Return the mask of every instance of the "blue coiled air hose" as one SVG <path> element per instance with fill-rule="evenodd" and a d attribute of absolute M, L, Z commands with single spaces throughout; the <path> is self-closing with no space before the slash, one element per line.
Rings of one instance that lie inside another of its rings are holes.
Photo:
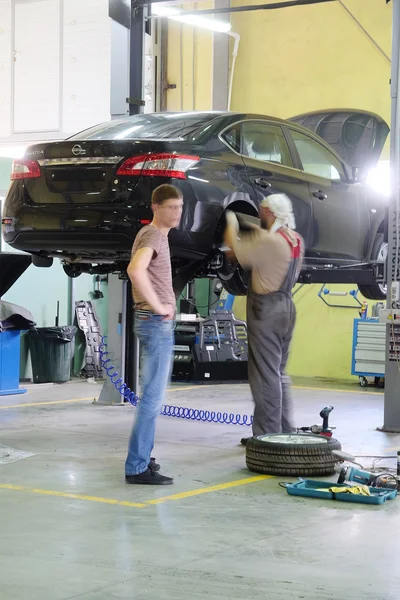
<path fill-rule="evenodd" d="M 253 417 L 248 415 L 220 412 L 170 405 L 163 405 L 160 410 L 160 414 L 166 416 L 198 421 L 229 424 L 251 426 L 253 421 Z M 106 336 L 102 336 L 101 343 L 98 349 L 101 363 L 105 371 L 111 382 L 121 395 L 135 407 L 140 399 L 135 392 L 131 390 L 119 375 L 115 368 L 111 363 L 107 349 Z"/>

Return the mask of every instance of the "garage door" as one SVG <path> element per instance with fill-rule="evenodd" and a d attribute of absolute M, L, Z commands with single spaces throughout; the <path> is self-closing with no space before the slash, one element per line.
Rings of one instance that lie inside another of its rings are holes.
<path fill-rule="evenodd" d="M 17 1 L 14 6 L 14 76 L 13 128 L 15 133 L 50 131 L 59 131 L 60 98 L 60 0 L 36 0 L 34 1 Z"/>

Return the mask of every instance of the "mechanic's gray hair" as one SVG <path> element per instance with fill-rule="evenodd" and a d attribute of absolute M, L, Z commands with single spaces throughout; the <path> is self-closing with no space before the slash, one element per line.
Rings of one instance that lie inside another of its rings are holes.
<path fill-rule="evenodd" d="M 292 202 L 286 194 L 271 194 L 263 199 L 260 204 L 262 208 L 269 208 L 279 222 L 280 226 L 286 226 L 292 229 L 295 229 L 296 225 L 293 209 Z"/>

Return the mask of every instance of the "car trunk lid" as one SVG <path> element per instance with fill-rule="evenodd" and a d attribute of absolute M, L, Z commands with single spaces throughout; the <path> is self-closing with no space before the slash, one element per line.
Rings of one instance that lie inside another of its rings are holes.
<path fill-rule="evenodd" d="M 390 130 L 388 124 L 378 115 L 365 111 L 349 109 L 334 109 L 307 113 L 290 118 L 289 120 L 309 129 L 318 135 L 333 147 L 336 151 L 353 170 L 358 168 L 364 171 L 375 167 L 378 161 Z"/>
<path fill-rule="evenodd" d="M 165 142 L 146 140 L 128 141 L 84 141 L 80 142 L 70 141 L 36 145 L 29 148 L 23 160 L 34 173 L 34 177 L 20 177 L 25 179 L 25 188 L 30 200 L 37 204 L 89 204 L 120 203 L 130 199 L 140 178 L 143 162 L 138 159 L 136 171 L 132 168 L 128 174 L 125 170 L 121 175 L 119 170 L 126 160 L 135 157 L 145 157 L 163 154 L 169 149 Z M 35 171 L 37 163 L 41 171 Z"/>

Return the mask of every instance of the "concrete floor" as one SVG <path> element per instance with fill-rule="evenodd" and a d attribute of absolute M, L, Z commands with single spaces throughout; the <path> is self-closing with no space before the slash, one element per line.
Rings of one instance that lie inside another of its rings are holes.
<path fill-rule="evenodd" d="M 200 423 L 165 417 L 159 419 L 155 455 L 162 464 L 162 472 L 175 477 L 175 485 L 165 488 L 125 486 L 123 468 L 134 409 L 130 406 L 108 407 L 91 404 L 100 391 L 98 385 L 82 382 L 59 385 L 30 386 L 27 395 L 0 398 L 0 444 L 20 451 L 31 452 L 34 456 L 2 465 L 0 445 L 0 600 L 111 600 L 184 600 L 188 598 L 264 600 L 360 600 L 398 600 L 400 596 L 400 574 L 398 570 L 400 499 L 377 508 L 290 497 L 278 484 L 283 478 L 256 479 L 245 467 L 244 450 L 237 442 L 250 431 L 244 427 Z M 364 392 L 356 384 L 350 391 L 295 388 L 298 425 L 308 425 L 320 421 L 318 413 L 327 403 L 335 406 L 331 419 L 344 450 L 356 454 L 395 454 L 400 445 L 400 436 L 380 433 L 374 429 L 382 424 L 383 395 L 373 389 Z M 252 407 L 248 385 L 182 387 L 169 391 L 168 403 L 251 414 Z"/>

